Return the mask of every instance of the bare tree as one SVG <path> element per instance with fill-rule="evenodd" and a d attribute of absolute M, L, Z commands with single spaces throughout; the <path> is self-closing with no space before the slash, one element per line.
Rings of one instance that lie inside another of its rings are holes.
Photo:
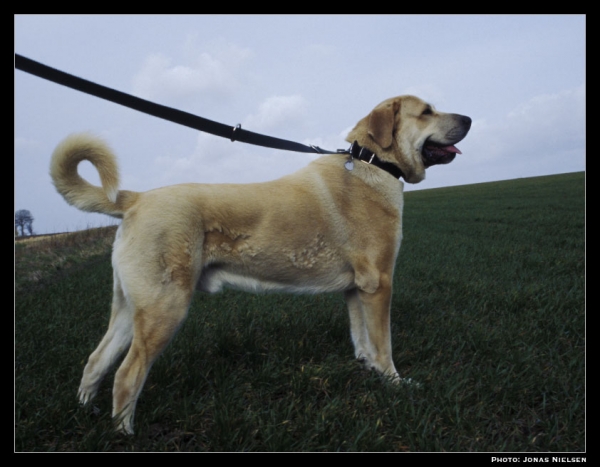
<path fill-rule="evenodd" d="M 30 211 L 22 209 L 23 210 L 18 210 L 15 214 L 15 227 L 17 234 L 19 227 L 21 231 L 20 235 L 24 237 L 26 229 L 29 233 L 29 235 L 33 235 L 33 231 L 32 224 L 34 219 Z"/>

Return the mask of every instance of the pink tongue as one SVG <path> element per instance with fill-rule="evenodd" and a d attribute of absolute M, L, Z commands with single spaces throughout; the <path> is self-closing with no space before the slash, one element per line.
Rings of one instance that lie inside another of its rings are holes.
<path fill-rule="evenodd" d="M 439 152 L 439 151 L 451 153 L 462 154 L 462 152 L 457 148 L 453 145 L 443 147 L 429 146 L 427 148 L 433 152 Z"/>
<path fill-rule="evenodd" d="M 451 145 L 449 146 L 443 147 L 442 149 L 448 152 L 460 154 L 462 154 L 462 152 L 457 148 L 453 145 Z"/>

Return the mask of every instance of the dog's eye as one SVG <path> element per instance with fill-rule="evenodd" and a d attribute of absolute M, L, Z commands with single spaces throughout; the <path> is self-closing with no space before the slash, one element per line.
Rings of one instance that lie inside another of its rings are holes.
<path fill-rule="evenodd" d="M 433 114 L 433 112 L 431 108 L 428 107 L 423 110 L 422 115 L 429 115 Z"/>

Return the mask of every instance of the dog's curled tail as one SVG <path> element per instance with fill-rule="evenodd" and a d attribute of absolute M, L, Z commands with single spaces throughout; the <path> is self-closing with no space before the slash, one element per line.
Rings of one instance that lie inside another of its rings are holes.
<path fill-rule="evenodd" d="M 69 135 L 56 147 L 51 158 L 50 173 L 53 182 L 57 190 L 65 199 L 68 203 L 84 211 L 102 213 L 122 219 L 124 212 L 138 199 L 139 193 L 119 189 L 119 176 L 116 158 L 112 151 L 104 141 L 87 133 Z M 86 181 L 78 174 L 77 165 L 84 160 L 91 162 L 99 172 L 102 187 L 95 186 Z"/>

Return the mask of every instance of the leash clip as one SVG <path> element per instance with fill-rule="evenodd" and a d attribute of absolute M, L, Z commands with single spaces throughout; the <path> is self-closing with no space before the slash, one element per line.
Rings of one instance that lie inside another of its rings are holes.
<path fill-rule="evenodd" d="M 328 153 L 328 152 L 317 146 L 313 145 L 309 145 L 310 148 L 315 152 L 319 154 L 324 154 Z"/>

